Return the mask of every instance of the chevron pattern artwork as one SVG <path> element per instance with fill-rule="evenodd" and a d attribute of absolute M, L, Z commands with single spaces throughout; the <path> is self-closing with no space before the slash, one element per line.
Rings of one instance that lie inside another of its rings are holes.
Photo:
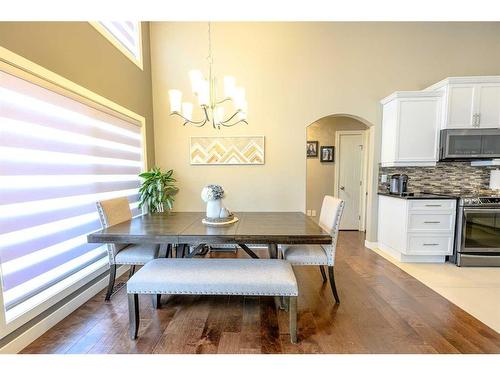
<path fill-rule="evenodd" d="M 192 165 L 259 165 L 264 164 L 264 136 L 250 136 L 228 137 L 201 137 L 190 137 L 190 161 Z"/>

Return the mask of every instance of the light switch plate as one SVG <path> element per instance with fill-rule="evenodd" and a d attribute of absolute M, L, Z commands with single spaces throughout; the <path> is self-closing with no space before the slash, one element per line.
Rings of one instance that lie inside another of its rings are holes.
<path fill-rule="evenodd" d="M 386 174 L 382 174 L 381 177 L 381 183 L 386 183 L 387 181 L 388 175 Z"/>

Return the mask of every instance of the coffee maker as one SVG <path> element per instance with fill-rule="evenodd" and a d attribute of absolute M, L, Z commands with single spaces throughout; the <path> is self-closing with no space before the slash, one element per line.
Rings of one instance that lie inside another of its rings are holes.
<path fill-rule="evenodd" d="M 402 195 L 407 192 L 408 179 L 409 179 L 407 175 L 405 174 L 396 174 L 392 175 L 390 180 L 389 189 L 390 194 L 393 194 Z"/>

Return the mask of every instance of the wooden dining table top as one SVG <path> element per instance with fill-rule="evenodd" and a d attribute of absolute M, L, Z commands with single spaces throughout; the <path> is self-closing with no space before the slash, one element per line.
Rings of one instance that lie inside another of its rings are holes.
<path fill-rule="evenodd" d="M 234 214 L 239 220 L 233 224 L 218 227 L 203 225 L 202 220 L 205 216 L 205 212 L 169 212 L 142 215 L 125 222 L 92 233 L 87 236 L 88 243 L 154 243 L 189 244 L 198 243 L 213 244 L 232 243 L 255 244 L 328 244 L 332 242 L 331 236 L 309 217 L 300 212 L 239 212 Z"/>

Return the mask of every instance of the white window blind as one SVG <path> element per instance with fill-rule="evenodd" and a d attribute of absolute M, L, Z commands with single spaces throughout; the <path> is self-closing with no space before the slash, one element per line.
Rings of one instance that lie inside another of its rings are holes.
<path fill-rule="evenodd" d="M 73 275 L 96 262 L 104 262 L 106 247 L 99 244 L 87 244 L 86 235 L 100 228 L 95 202 L 99 200 L 122 196 L 128 196 L 134 216 L 139 214 L 138 205 L 139 172 L 143 169 L 141 129 L 133 120 L 128 121 L 77 100 L 47 89 L 13 75 L 0 71 L 0 263 L 2 278 L 4 304 L 7 311 L 34 298 L 38 294 Z"/>

